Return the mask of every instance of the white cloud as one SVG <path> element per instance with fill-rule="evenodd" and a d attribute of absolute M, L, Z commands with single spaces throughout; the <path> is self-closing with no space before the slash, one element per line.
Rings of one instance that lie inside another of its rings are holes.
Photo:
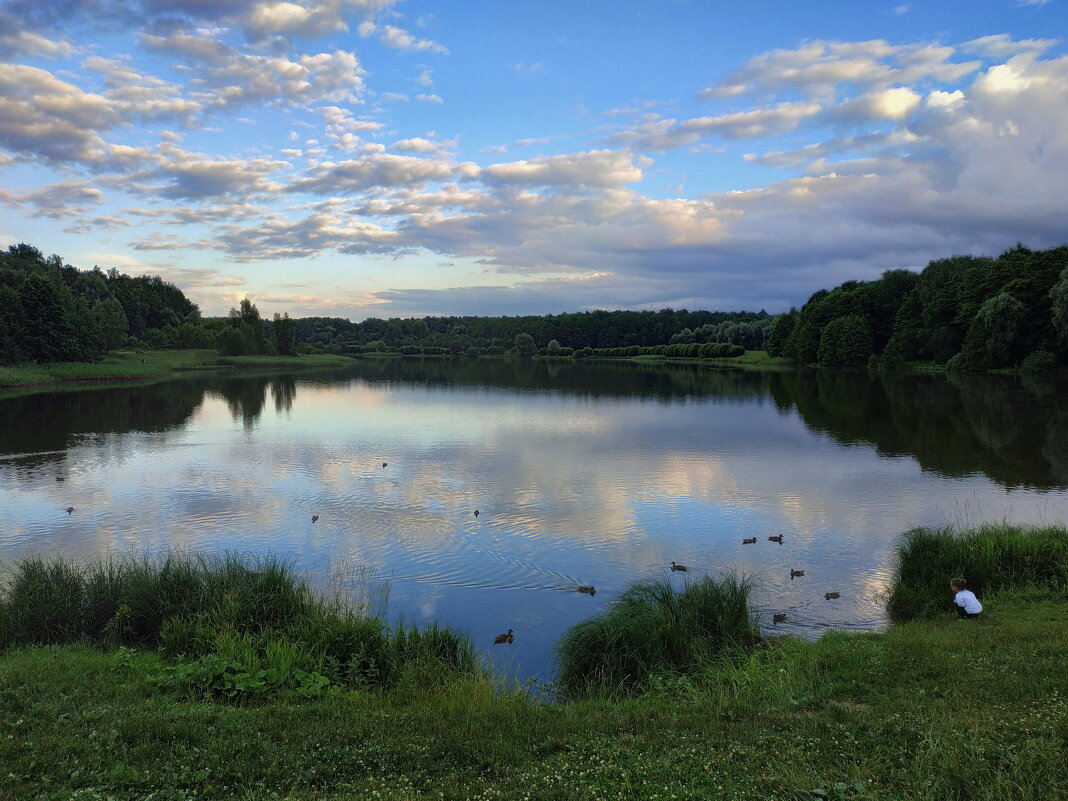
<path fill-rule="evenodd" d="M 444 102 L 442 98 L 435 94 L 417 94 L 415 99 L 423 102 L 439 104 Z"/>
<path fill-rule="evenodd" d="M 642 167 L 651 165 L 651 161 L 639 157 L 637 165 L 630 153 L 624 151 L 598 150 L 491 165 L 482 169 L 480 173 L 480 179 L 488 184 L 522 186 L 541 186 L 596 187 L 619 186 L 640 181 L 642 177 Z"/>
<path fill-rule="evenodd" d="M 440 159 L 426 159 L 382 153 L 372 153 L 361 158 L 340 162 L 325 162 L 316 166 L 308 172 L 306 177 L 294 181 L 287 187 L 287 191 L 326 195 L 344 195 L 364 192 L 371 189 L 419 185 L 432 181 L 446 180 L 452 176 L 452 169 L 449 163 Z"/>
<path fill-rule="evenodd" d="M 380 41 L 387 47 L 407 52 L 418 52 L 425 51 L 448 55 L 448 49 L 442 45 L 427 39 L 418 39 L 406 31 L 391 25 L 378 25 L 371 21 L 365 21 L 359 25 L 358 30 L 360 36 L 364 38 L 377 35 Z"/>

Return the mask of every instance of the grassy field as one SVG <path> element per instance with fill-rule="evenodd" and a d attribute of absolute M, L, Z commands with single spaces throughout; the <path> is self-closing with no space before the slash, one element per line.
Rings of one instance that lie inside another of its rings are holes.
<path fill-rule="evenodd" d="M 280 367 L 343 366 L 352 362 L 347 357 L 328 355 L 310 355 L 295 357 L 220 357 L 217 351 L 209 349 L 194 350 L 132 351 L 112 351 L 99 363 L 66 363 L 5 367 L 0 367 L 0 387 L 7 388 L 27 387 L 77 382 L 147 380 L 164 378 L 177 371 L 234 367 Z"/>
<path fill-rule="evenodd" d="M 129 558 L 79 566 L 56 560 L 29 559 L 8 572 L 0 603 L 0 766 L 0 799 L 517 799 L 842 799 L 952 801 L 1068 799 L 1068 588 L 1054 565 L 1068 531 L 1000 528 L 973 532 L 910 532 L 903 540 L 898 582 L 926 604 L 924 613 L 881 634 L 830 632 L 814 642 L 786 637 L 759 639 L 751 626 L 744 581 L 701 582 L 680 593 L 655 584 L 634 585 L 607 614 L 574 628 L 561 642 L 562 674 L 578 674 L 577 691 L 549 685 L 500 686 L 471 660 L 475 653 L 449 632 L 386 631 L 350 607 L 312 598 L 277 559 L 255 564 L 232 557 Z M 985 610 L 978 620 L 957 621 L 948 608 L 947 572 L 977 577 Z M 631 658 L 639 650 L 644 675 L 621 689 L 610 669 Z M 462 651 L 467 663 L 442 665 Z"/>

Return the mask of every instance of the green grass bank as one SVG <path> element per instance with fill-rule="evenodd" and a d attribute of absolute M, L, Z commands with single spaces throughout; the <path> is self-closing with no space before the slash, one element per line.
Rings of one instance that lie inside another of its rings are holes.
<path fill-rule="evenodd" d="M 132 351 L 111 351 L 102 361 L 94 363 L 62 363 L 0 367 L 0 388 L 23 388 L 40 387 L 51 389 L 52 385 L 85 382 L 105 382 L 163 379 L 178 371 L 224 368 L 278 368 L 282 369 L 316 367 L 344 366 L 352 362 L 346 357 L 325 354 L 313 354 L 294 357 L 220 357 L 218 351 L 210 349 L 190 349 L 192 350 Z"/>
<path fill-rule="evenodd" d="M 501 687 L 479 669 L 443 671 L 432 647 L 402 681 L 294 682 L 267 696 L 248 689 L 230 695 L 226 685 L 174 669 L 225 652 L 236 659 L 244 642 L 265 672 L 294 664 L 282 645 L 310 642 L 336 619 L 368 620 L 367 611 L 306 594 L 278 562 L 145 560 L 56 568 L 57 560 L 25 562 L 8 576 L 2 597 L 7 621 L 22 615 L 23 636 L 8 633 L 0 664 L 0 797 L 15 799 L 424 799 L 895 799 L 978 801 L 1068 798 L 1068 593 L 1059 571 L 1034 571 L 1028 557 L 1045 538 L 1068 537 L 1066 530 L 1001 527 L 974 532 L 928 531 L 963 555 L 950 574 L 966 574 L 989 562 L 986 550 L 999 552 L 1000 585 L 986 577 L 983 617 L 959 623 L 949 610 L 948 577 L 938 564 L 918 580 L 906 568 L 929 557 L 913 531 L 903 539 L 899 577 L 931 601 L 928 611 L 881 634 L 830 632 L 816 641 L 755 636 L 742 582 L 692 583 L 693 591 L 668 593 L 654 584 L 634 585 L 589 634 L 580 623 L 560 644 L 565 664 L 569 636 L 578 652 L 573 664 L 618 666 L 618 650 L 597 648 L 607 637 L 630 638 L 650 669 L 624 692 L 590 683 L 564 701 L 556 686 Z M 34 629 L 54 631 L 26 616 L 67 586 L 67 617 L 98 621 L 96 638 L 73 630 L 52 638 L 63 645 L 28 644 Z M 188 594 L 179 630 L 132 625 L 183 587 Z M 234 664 L 229 681 L 256 682 L 255 664 Z M 612 619 L 620 610 L 644 623 L 639 627 Z"/>

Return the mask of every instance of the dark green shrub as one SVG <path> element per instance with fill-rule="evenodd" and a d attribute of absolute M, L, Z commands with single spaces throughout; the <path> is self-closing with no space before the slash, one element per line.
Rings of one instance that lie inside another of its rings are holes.
<path fill-rule="evenodd" d="M 749 605 L 750 581 L 727 575 L 721 579 L 705 578 L 690 584 L 679 593 L 665 580 L 644 581 L 630 585 L 609 612 L 576 625 L 564 634 L 555 648 L 559 665 L 558 681 L 561 692 L 569 698 L 594 694 L 623 695 L 641 692 L 654 677 L 695 675 L 712 664 L 737 658 L 756 645 L 759 639 L 759 629 L 755 615 Z"/>

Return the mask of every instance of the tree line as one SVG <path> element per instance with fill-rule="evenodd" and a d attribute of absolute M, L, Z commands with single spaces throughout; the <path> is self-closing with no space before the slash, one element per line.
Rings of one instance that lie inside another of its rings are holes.
<path fill-rule="evenodd" d="M 657 311 L 602 310 L 554 315 L 534 315 L 507 317 L 448 316 L 415 318 L 368 319 L 355 323 L 343 318 L 312 317 L 295 320 L 297 341 L 331 353 L 355 353 L 394 350 L 405 353 L 468 353 L 474 347 L 485 354 L 515 350 L 517 336 L 525 335 L 532 337 L 535 353 L 555 342 L 562 348 L 574 351 L 681 344 L 725 343 L 739 345 L 748 350 L 762 348 L 771 331 L 774 317 L 766 312 L 717 312 L 667 309 Z"/>
<path fill-rule="evenodd" d="M 225 318 L 203 320 L 199 309 L 178 287 L 155 276 L 132 277 L 115 270 L 78 270 L 56 255 L 46 257 L 38 248 L 20 243 L 0 252 L 0 364 L 97 361 L 111 350 L 125 346 L 159 349 L 194 348 L 218 348 L 223 355 L 296 354 L 295 324 L 286 314 L 264 322 L 253 304 L 246 299 Z"/>
<path fill-rule="evenodd" d="M 981 370 L 1017 367 L 1030 371 L 1043 371 L 1068 360 L 1068 245 L 1034 252 L 1020 245 L 995 258 L 958 256 L 932 261 L 918 274 L 905 270 L 890 270 L 874 281 L 848 281 L 831 290 L 817 290 L 801 308 L 777 317 L 767 341 L 768 354 L 790 358 L 800 363 L 849 368 L 865 367 L 896 368 L 910 361 L 923 360 L 947 365 L 950 369 Z"/>

